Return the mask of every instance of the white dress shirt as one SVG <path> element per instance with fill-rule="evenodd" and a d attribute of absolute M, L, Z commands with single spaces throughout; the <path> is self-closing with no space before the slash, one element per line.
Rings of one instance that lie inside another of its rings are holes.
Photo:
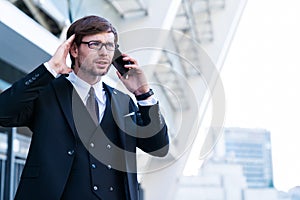
<path fill-rule="evenodd" d="M 90 87 L 93 87 L 95 90 L 96 100 L 98 104 L 99 112 L 99 122 L 102 120 L 104 113 L 106 105 L 106 100 L 105 89 L 104 91 L 102 80 L 101 80 L 94 85 L 91 85 L 81 79 L 77 76 L 76 76 L 74 72 L 71 72 L 67 78 L 70 81 L 77 92 L 79 96 L 85 105 L 89 96 L 88 91 L 89 93 Z"/>
<path fill-rule="evenodd" d="M 71 72 L 67 78 L 72 84 L 73 86 L 76 90 L 84 104 L 86 105 L 86 104 L 88 97 L 88 93 L 90 89 L 91 85 L 81 79 L 73 72 Z M 100 123 L 103 117 L 106 105 L 106 99 L 105 91 L 103 87 L 103 83 L 101 79 L 99 82 L 94 85 L 92 85 L 94 87 L 97 101 L 99 109 L 99 121 Z M 149 106 L 153 105 L 157 103 L 157 99 L 155 98 L 150 98 L 146 100 L 137 101 L 138 104 L 142 106 Z M 60 74 L 57 74 L 54 70 L 50 68 L 48 62 L 44 63 L 44 64 L 47 70 L 56 78 L 60 76 Z"/>

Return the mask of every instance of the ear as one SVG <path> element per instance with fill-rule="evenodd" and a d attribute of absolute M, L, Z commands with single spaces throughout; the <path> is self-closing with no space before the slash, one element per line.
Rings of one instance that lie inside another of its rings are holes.
<path fill-rule="evenodd" d="M 70 52 L 70 53 L 75 59 L 78 55 L 78 47 L 75 42 L 71 45 Z"/>

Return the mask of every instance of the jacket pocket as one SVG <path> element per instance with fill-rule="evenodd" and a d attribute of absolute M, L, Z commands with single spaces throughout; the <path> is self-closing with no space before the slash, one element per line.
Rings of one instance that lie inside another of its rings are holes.
<path fill-rule="evenodd" d="M 35 166 L 25 166 L 25 167 L 22 173 L 21 177 L 22 179 L 25 178 L 35 178 L 39 176 L 40 167 L 37 165 Z"/>

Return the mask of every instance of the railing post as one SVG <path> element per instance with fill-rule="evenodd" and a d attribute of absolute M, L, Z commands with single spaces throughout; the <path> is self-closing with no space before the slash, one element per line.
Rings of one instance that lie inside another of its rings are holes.
<path fill-rule="evenodd" d="M 14 138 L 15 140 L 16 134 L 16 128 L 9 128 L 11 129 L 7 129 L 6 134 L 7 132 L 7 155 L 6 159 L 5 176 L 4 198 L 6 200 L 13 200 L 14 194 L 13 195 L 14 187 L 14 176 L 15 158 L 15 154 L 13 148 Z"/>

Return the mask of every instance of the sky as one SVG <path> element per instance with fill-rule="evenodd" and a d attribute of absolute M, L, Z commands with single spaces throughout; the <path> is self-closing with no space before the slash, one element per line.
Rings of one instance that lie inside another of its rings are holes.
<path fill-rule="evenodd" d="M 248 0 L 247 4 L 236 32 L 229 51 L 222 69 L 221 76 L 225 90 L 226 100 L 226 112 L 225 127 L 260 128 L 270 131 L 271 137 L 273 164 L 274 182 L 276 188 L 283 191 L 287 191 L 296 185 L 300 186 L 300 161 L 299 157 L 300 151 L 300 0 Z"/>

